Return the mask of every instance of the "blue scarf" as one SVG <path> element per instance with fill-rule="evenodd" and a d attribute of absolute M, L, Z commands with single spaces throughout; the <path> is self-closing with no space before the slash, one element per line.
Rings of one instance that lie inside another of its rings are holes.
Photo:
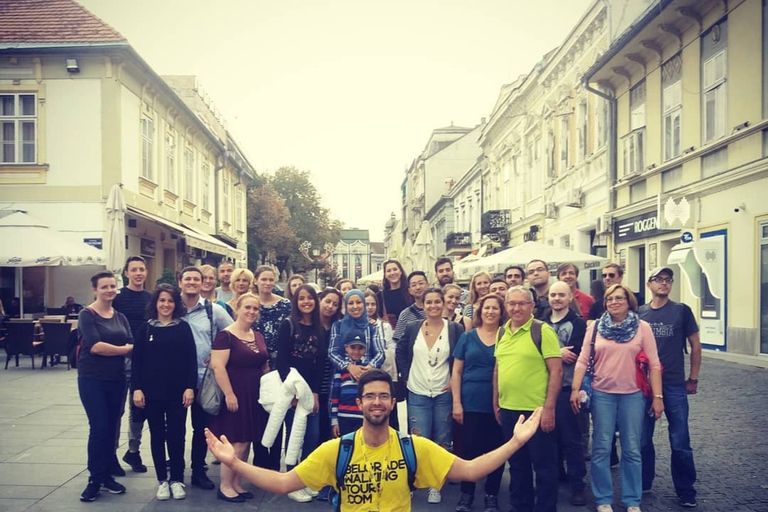
<path fill-rule="evenodd" d="M 355 289 L 348 291 L 344 298 L 345 312 L 344 317 L 340 320 L 339 331 L 339 338 L 342 343 L 346 340 L 346 336 L 355 331 L 360 331 L 367 332 L 367 329 L 370 324 L 369 319 L 365 305 L 365 297 L 362 291 Z M 352 296 L 358 296 L 363 302 L 363 314 L 358 318 L 351 317 L 348 312 L 348 303 Z"/>
<path fill-rule="evenodd" d="M 603 313 L 599 320 L 597 325 L 598 331 L 603 338 L 613 340 L 619 343 L 624 343 L 629 341 L 636 335 L 639 325 L 639 321 L 638 316 L 635 312 L 630 310 L 626 318 L 619 324 L 613 323 L 611 316 L 607 311 Z"/>

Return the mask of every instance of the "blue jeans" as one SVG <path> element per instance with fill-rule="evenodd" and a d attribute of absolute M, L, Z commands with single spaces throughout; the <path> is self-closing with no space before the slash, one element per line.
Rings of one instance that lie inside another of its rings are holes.
<path fill-rule="evenodd" d="M 566 463 L 568 480 L 572 491 L 583 491 L 585 486 L 584 481 L 586 471 L 582 443 L 582 434 L 579 422 L 579 416 L 573 413 L 570 402 L 571 386 L 561 389 L 556 405 L 556 430 L 559 448 Z"/>
<path fill-rule="evenodd" d="M 639 506 L 641 501 L 642 486 L 641 467 L 641 442 L 644 419 L 646 412 L 646 402 L 641 391 L 630 394 L 612 394 L 593 390 L 592 408 L 593 430 L 591 469 L 591 485 L 596 505 L 611 504 L 613 500 L 613 486 L 610 465 L 610 454 L 613 437 L 617 427 L 621 446 L 620 476 L 621 484 L 621 500 L 624 507 Z"/>
<path fill-rule="evenodd" d="M 407 401 L 408 427 L 410 434 L 425 437 L 446 448 L 450 448 L 452 436 L 452 395 L 450 391 L 433 397 L 419 395 L 409 391 Z"/>
<path fill-rule="evenodd" d="M 317 448 L 319 437 L 319 414 L 311 414 L 307 416 L 306 428 L 299 461 L 304 459 Z M 286 448 L 289 441 L 294 420 L 296 408 L 292 407 L 287 412 L 285 417 L 286 433 Z M 295 467 L 294 465 L 286 465 L 288 472 Z"/>
<path fill-rule="evenodd" d="M 689 409 L 685 384 L 677 385 L 670 385 L 664 384 L 663 389 L 664 412 L 668 421 L 668 431 L 671 450 L 671 467 L 672 479 L 678 496 L 682 498 L 695 498 L 696 492 L 694 485 L 697 477 L 693 453 L 690 442 L 688 423 Z M 653 417 L 646 416 L 642 441 L 642 483 L 643 489 L 651 489 L 655 475 L 655 451 L 653 440 L 655 421 Z"/>
<path fill-rule="evenodd" d="M 115 437 L 115 430 L 118 420 L 121 403 L 125 398 L 125 381 L 107 381 L 84 377 L 78 377 L 78 384 L 79 395 L 87 416 L 89 424 L 89 430 L 87 450 L 88 456 L 87 466 L 90 474 L 91 481 L 101 484 L 110 477 L 109 466 L 112 461 L 116 460 Z"/>
<path fill-rule="evenodd" d="M 509 458 L 509 466 L 510 482 L 509 486 L 511 507 L 517 512 L 556 512 L 558 495 L 557 440 L 555 431 L 547 433 L 539 429 L 528 442 Z M 522 413 L 527 419 L 533 411 L 516 411 L 501 409 L 501 423 L 504 442 L 513 437 L 515 424 Z M 535 471 L 536 479 L 535 496 L 532 469 Z"/>

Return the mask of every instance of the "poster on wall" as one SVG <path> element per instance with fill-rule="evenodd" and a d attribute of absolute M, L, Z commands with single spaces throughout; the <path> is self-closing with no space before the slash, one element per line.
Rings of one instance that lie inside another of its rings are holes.
<path fill-rule="evenodd" d="M 727 235 L 725 230 L 702 233 L 698 251 L 702 260 L 701 285 L 701 295 L 699 303 L 700 329 L 701 342 L 705 347 L 725 351 L 726 343 L 727 316 L 726 277 L 726 249 Z"/>

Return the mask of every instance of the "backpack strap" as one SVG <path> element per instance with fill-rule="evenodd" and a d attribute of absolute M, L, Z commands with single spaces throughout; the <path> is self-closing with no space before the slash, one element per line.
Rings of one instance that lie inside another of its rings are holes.
<path fill-rule="evenodd" d="M 339 493 L 345 487 L 344 482 L 344 476 L 347 470 L 353 455 L 354 447 L 355 431 L 342 436 L 340 441 L 336 464 L 336 487 Z"/>
<path fill-rule="evenodd" d="M 405 433 L 398 432 L 398 437 L 401 451 L 404 458 L 407 470 L 409 487 L 412 492 L 415 488 L 415 478 L 417 467 L 417 462 L 414 445 L 411 436 Z"/>
<path fill-rule="evenodd" d="M 537 319 L 533 319 L 531 327 L 531 335 L 533 342 L 537 349 L 539 353 L 543 355 L 542 348 L 542 326 L 543 322 Z"/>
<path fill-rule="evenodd" d="M 214 331 L 213 310 L 211 300 L 205 299 L 204 306 L 208 320 L 209 320 L 211 345 L 212 345 L 214 340 L 214 336 L 213 331 Z"/>

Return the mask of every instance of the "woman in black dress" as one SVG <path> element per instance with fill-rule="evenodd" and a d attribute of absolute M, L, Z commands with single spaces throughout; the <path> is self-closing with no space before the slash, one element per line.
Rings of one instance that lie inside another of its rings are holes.
<path fill-rule="evenodd" d="M 213 418 L 211 429 L 218 434 L 223 433 L 234 446 L 238 458 L 245 461 L 252 441 L 261 439 L 266 424 L 267 414 L 258 402 L 260 390 L 260 380 L 269 357 L 263 335 L 252 328 L 259 316 L 260 303 L 257 296 L 250 293 L 241 295 L 235 305 L 236 321 L 217 335 L 213 343 L 211 355 L 211 364 L 218 384 L 223 392 L 225 400 L 218 415 Z M 225 465 L 221 465 L 221 480 L 217 495 L 218 499 L 229 502 L 242 502 L 253 497 L 253 494 L 244 490 L 236 474 Z"/>
<path fill-rule="evenodd" d="M 400 262 L 393 259 L 384 262 L 382 267 L 384 275 L 383 284 L 383 289 L 378 294 L 377 299 L 379 307 L 379 317 L 389 322 L 393 329 L 396 329 L 396 322 L 401 312 L 413 303 L 413 298 L 408 291 L 407 276 Z"/>
<path fill-rule="evenodd" d="M 160 284 L 155 290 L 147 307 L 147 316 L 151 319 L 139 328 L 132 357 L 132 385 L 134 406 L 144 410 L 151 434 L 151 451 L 159 485 L 156 496 L 157 500 L 182 499 L 186 497 L 183 483 L 185 431 L 188 407 L 193 403 L 197 377 L 197 361 L 195 341 L 189 324 L 181 320 L 185 310 L 179 291 L 168 284 Z M 166 465 L 166 443 L 170 462 L 170 482 Z"/>

